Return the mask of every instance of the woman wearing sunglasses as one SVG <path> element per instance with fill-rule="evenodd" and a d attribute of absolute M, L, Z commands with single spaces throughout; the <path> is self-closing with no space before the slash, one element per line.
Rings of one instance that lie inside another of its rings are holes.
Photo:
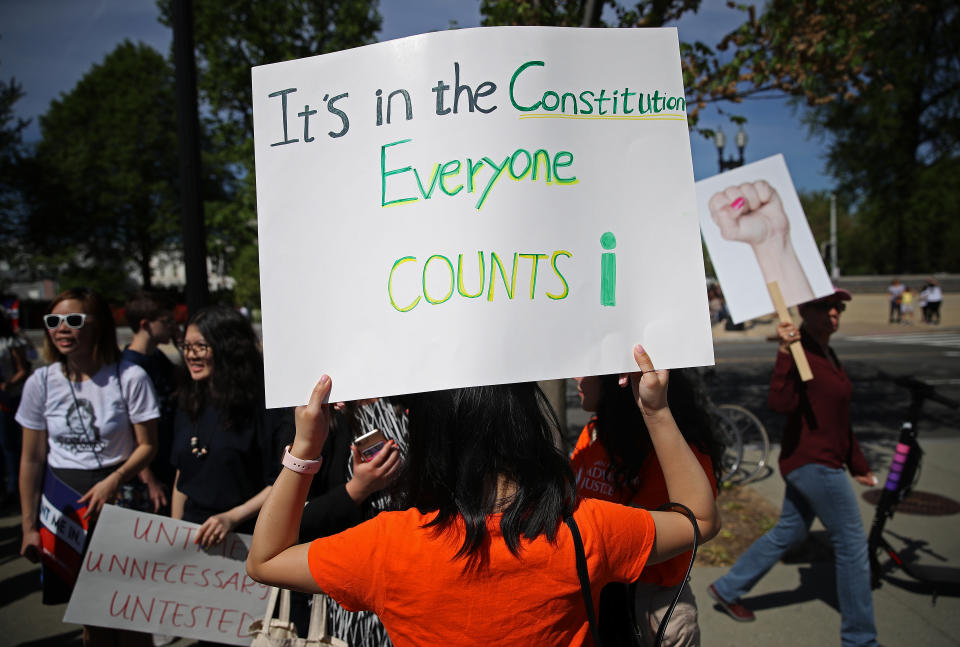
<path fill-rule="evenodd" d="M 182 381 L 175 420 L 172 462 L 177 469 L 172 496 L 172 517 L 202 524 L 195 541 L 204 547 L 222 542 L 230 531 L 252 532 L 255 519 L 279 470 L 283 446 L 293 438 L 293 415 L 290 409 L 266 410 L 264 404 L 263 363 L 256 334 L 247 319 L 235 310 L 225 306 L 211 306 L 197 312 L 189 319 L 181 348 L 184 360 Z"/>
<path fill-rule="evenodd" d="M 158 407 L 148 375 L 138 366 L 120 360 L 114 321 L 108 304 L 100 295 L 84 287 L 61 292 L 53 301 L 43 320 L 47 331 L 43 353 L 50 364 L 37 370 L 26 382 L 16 417 L 23 429 L 20 482 L 23 536 L 21 555 L 38 562 L 42 551 L 38 519 L 45 470 L 78 493 L 80 504 L 86 504 L 85 518 L 93 523 L 105 504 L 116 501 L 122 485 L 135 478 L 155 454 Z M 67 601 L 72 588 L 46 569 L 43 573 L 43 601 L 49 605 Z M 103 644 L 117 637 L 113 630 L 85 626 L 84 644 Z M 124 644 L 149 644 L 150 636 L 125 632 Z"/>
<path fill-rule="evenodd" d="M 847 468 L 860 485 L 873 486 L 877 483 L 853 433 L 850 418 L 852 384 L 828 341 L 838 328 L 840 317 L 851 297 L 849 292 L 837 288 L 833 294 L 799 305 L 799 312 L 803 322 L 799 330 L 791 323 L 778 325 L 780 344 L 769 388 L 768 407 L 787 416 L 779 461 L 780 472 L 787 483 L 782 511 L 777 525 L 755 542 L 738 560 L 727 574 L 709 586 L 708 592 L 732 618 L 738 621 L 753 621 L 755 614 L 738 601 L 780 560 L 787 551 L 804 540 L 815 516 L 819 518 L 827 530 L 834 550 L 838 601 L 841 615 L 841 639 L 843 645 L 872 646 L 877 645 L 866 538 L 857 499 L 846 473 Z M 799 338 L 814 377 L 809 382 L 802 382 L 790 354 L 789 345 Z"/>

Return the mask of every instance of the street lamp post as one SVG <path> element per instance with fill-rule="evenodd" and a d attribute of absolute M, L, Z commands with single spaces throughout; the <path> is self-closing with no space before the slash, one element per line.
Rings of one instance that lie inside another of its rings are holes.
<path fill-rule="evenodd" d="M 715 143 L 718 153 L 718 166 L 721 173 L 725 171 L 740 167 L 745 163 L 744 154 L 745 148 L 747 141 L 747 135 L 741 126 L 735 137 L 735 142 L 739 152 L 739 158 L 732 157 L 725 159 L 723 154 L 726 141 L 726 137 L 722 130 L 718 129 L 715 136 Z"/>
<path fill-rule="evenodd" d="M 743 165 L 745 161 L 744 156 L 745 147 L 747 142 L 747 136 L 741 125 L 735 137 L 735 141 L 739 154 L 738 158 L 730 158 L 724 159 L 724 149 L 726 141 L 726 137 L 721 129 L 718 129 L 715 136 L 715 143 L 718 153 L 718 158 L 719 172 L 722 173 L 727 170 L 735 169 Z M 725 326 L 727 330 L 744 330 L 744 325 L 742 322 L 738 324 L 734 324 L 732 319 L 727 319 Z"/>

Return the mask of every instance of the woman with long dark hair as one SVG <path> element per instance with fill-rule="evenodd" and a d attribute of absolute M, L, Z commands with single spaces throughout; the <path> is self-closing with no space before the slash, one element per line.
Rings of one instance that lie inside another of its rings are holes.
<path fill-rule="evenodd" d="M 221 542 L 230 531 L 251 532 L 257 514 L 279 469 L 282 447 L 293 435 L 290 409 L 266 410 L 264 406 L 263 364 L 257 337 L 247 319 L 233 309 L 225 306 L 211 306 L 198 311 L 189 319 L 181 348 L 184 357 L 171 460 L 176 469 L 171 508 L 173 517 L 202 525 L 195 540 L 204 547 Z"/>
<path fill-rule="evenodd" d="M 330 378 L 323 376 L 306 406 L 297 408 L 296 441 L 286 450 L 283 468 L 258 519 L 247 563 L 248 572 L 257 581 L 307 591 L 324 591 L 348 610 L 371 609 L 379 615 L 395 645 L 495 644 L 500 645 L 589 645 L 590 628 L 577 571 L 573 533 L 562 527 L 567 518 L 576 525 L 582 537 L 594 609 L 600 588 L 610 581 L 634 582 L 647 562 L 659 562 L 692 547 L 694 532 L 689 519 L 675 512 L 652 512 L 592 499 L 577 500 L 570 462 L 553 443 L 556 420 L 535 383 L 455 389 L 406 398 L 409 406 L 409 453 L 400 479 L 404 510 L 385 513 L 337 535 L 295 546 L 304 502 L 328 431 Z M 632 389 L 660 461 L 671 497 L 692 509 L 703 537 L 712 537 L 719 528 L 718 514 L 708 479 L 677 428 L 667 403 L 667 371 L 655 371 L 647 354 L 639 346 L 634 352 L 640 371 L 631 377 Z"/>
<path fill-rule="evenodd" d="M 45 470 L 81 495 L 79 501 L 86 504 L 86 516 L 92 523 L 106 504 L 115 502 L 124 484 L 134 478 L 148 464 L 155 452 L 158 408 L 148 375 L 138 366 L 120 360 L 113 315 L 106 301 L 98 294 L 84 287 L 63 291 L 52 302 L 44 320 L 47 331 L 44 350 L 48 365 L 37 370 L 26 382 L 16 418 L 24 430 L 20 475 L 23 536 L 21 554 L 33 561 L 39 561 L 42 549 L 38 516 Z M 44 603 L 56 604 L 68 601 L 72 587 L 44 569 L 43 574 Z M 119 630 L 84 627 L 84 644 L 113 644 Z M 150 644 L 150 635 L 121 632 L 123 644 Z"/>
<path fill-rule="evenodd" d="M 654 509 L 670 501 L 663 472 L 645 423 L 628 389 L 622 387 L 618 375 L 577 377 L 582 409 L 595 414 L 583 430 L 571 458 L 579 496 Z M 685 577 L 691 554 L 686 552 L 667 561 L 646 568 L 633 589 L 620 585 L 609 586 L 602 594 L 600 605 L 600 627 L 605 645 L 616 646 L 632 627 L 626 622 L 629 617 L 628 605 L 632 605 L 641 644 L 653 646 L 659 623 Z M 722 446 L 714 439 L 707 397 L 693 368 L 671 372 L 668 401 L 682 434 L 710 482 L 715 497 Z M 699 644 L 696 601 L 690 589 L 686 586 L 674 611 L 663 641 L 664 645 L 692 647 Z"/>

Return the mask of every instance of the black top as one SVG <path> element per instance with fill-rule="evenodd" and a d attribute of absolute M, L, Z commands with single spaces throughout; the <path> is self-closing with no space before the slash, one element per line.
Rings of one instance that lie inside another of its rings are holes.
<path fill-rule="evenodd" d="M 228 428 L 224 426 L 222 413 L 215 406 L 206 406 L 194 423 L 182 409 L 176 412 L 172 463 L 181 472 L 176 488 L 188 497 L 188 503 L 193 511 L 192 520 L 224 512 L 247 501 L 267 486 L 273 484 L 281 468 L 281 459 L 284 446 L 291 443 L 294 437 L 293 409 L 264 409 L 241 424 Z M 207 447 L 207 454 L 201 457 L 192 453 L 190 440 L 196 436 L 200 447 Z"/>
<path fill-rule="evenodd" d="M 301 520 L 300 533 L 300 542 L 307 542 L 317 538 L 332 535 L 354 526 L 373 516 L 368 505 L 357 505 L 346 491 L 346 483 L 349 479 L 347 466 L 351 456 L 350 447 L 353 437 L 347 425 L 334 422 L 321 453 L 323 461 L 320 470 L 313 479 Z M 335 414 L 334 420 L 338 422 L 339 415 Z"/>
<path fill-rule="evenodd" d="M 174 420 L 176 412 L 176 370 L 173 364 L 159 348 L 150 356 L 127 348 L 123 350 L 122 359 L 137 365 L 144 369 L 153 385 L 160 411 L 160 418 L 158 422 L 158 451 L 149 466 L 158 480 L 167 485 L 172 485 L 175 470 L 171 464 L 171 455 L 174 433 Z"/>

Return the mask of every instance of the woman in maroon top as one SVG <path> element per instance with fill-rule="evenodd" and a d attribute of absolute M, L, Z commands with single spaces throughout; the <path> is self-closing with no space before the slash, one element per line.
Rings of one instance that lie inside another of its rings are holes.
<path fill-rule="evenodd" d="M 738 601 L 780 560 L 784 553 L 804 540 L 815 516 L 819 518 L 829 533 L 835 555 L 837 594 L 842 619 L 841 634 L 842 645 L 877 645 L 870 585 L 866 538 L 857 501 L 844 468 L 849 469 L 855 480 L 864 485 L 877 485 L 852 431 L 850 420 L 851 383 L 829 343 L 830 336 L 837 330 L 840 316 L 851 297 L 847 291 L 837 289 L 833 295 L 803 304 L 798 308 L 803 322 L 800 330 L 788 323 L 778 325 L 780 343 L 769 390 L 768 407 L 787 416 L 779 464 L 786 486 L 783 508 L 777 525 L 754 543 L 738 560 L 729 573 L 708 587 L 708 592 L 732 618 L 739 621 L 755 620 L 754 614 Z M 807 382 L 801 380 L 790 354 L 789 345 L 799 337 L 815 379 Z"/>

